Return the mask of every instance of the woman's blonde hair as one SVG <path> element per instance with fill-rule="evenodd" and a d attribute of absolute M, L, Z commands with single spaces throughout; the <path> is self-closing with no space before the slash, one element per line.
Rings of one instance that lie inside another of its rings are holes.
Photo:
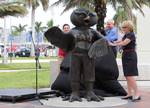
<path fill-rule="evenodd" d="M 122 27 L 126 27 L 130 29 L 130 31 L 134 31 L 134 25 L 132 21 L 131 20 L 127 20 L 122 22 Z"/>

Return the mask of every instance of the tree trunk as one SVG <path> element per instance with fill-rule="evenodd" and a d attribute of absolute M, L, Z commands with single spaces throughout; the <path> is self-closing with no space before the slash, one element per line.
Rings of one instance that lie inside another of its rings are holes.
<path fill-rule="evenodd" d="M 106 0 L 95 0 L 95 11 L 98 17 L 97 26 L 97 30 L 104 35 L 105 35 L 104 26 L 104 20 L 106 16 Z"/>
<path fill-rule="evenodd" d="M 4 17 L 4 27 L 3 32 L 4 40 L 4 44 L 3 57 L 2 63 L 5 64 L 7 64 L 8 63 L 7 58 L 8 53 L 6 48 L 7 44 L 7 39 L 6 26 L 6 17 Z"/>
<path fill-rule="evenodd" d="M 35 8 L 32 7 L 31 22 L 32 20 L 31 24 L 32 28 L 32 37 L 31 50 L 31 55 L 32 57 L 35 56 Z"/>
<path fill-rule="evenodd" d="M 132 9 L 128 9 L 127 12 L 128 10 L 128 20 L 134 21 L 133 20 L 133 18 Z"/>

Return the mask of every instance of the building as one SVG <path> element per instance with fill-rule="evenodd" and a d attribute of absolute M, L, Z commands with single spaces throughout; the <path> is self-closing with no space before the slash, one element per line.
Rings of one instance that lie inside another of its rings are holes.
<path fill-rule="evenodd" d="M 144 16 L 140 13 L 137 13 L 137 46 L 138 58 L 139 62 L 149 63 L 150 65 L 150 46 L 149 48 L 150 44 L 150 28 L 149 30 L 150 26 L 150 8 L 146 7 L 143 8 Z"/>

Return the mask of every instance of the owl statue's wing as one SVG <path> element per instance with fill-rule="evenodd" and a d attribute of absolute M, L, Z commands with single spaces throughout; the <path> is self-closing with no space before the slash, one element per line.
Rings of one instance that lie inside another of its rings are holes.
<path fill-rule="evenodd" d="M 65 33 L 61 31 L 58 27 L 53 27 L 49 29 L 44 33 L 44 35 L 49 42 L 54 45 L 66 51 L 68 51 L 72 50 L 72 49 L 74 46 L 74 38 L 72 34 L 70 33 Z"/>
<path fill-rule="evenodd" d="M 89 51 L 88 54 L 90 58 L 94 58 L 101 57 L 107 54 L 108 54 L 109 47 L 107 42 L 104 38 L 100 38 L 102 39 L 99 39 L 92 44 L 92 46 L 91 46 Z"/>

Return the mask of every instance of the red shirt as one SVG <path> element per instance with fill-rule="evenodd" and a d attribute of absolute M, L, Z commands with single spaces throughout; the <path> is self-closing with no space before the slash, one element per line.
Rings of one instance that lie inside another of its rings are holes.
<path fill-rule="evenodd" d="M 66 53 L 61 49 L 59 48 L 58 52 L 58 56 L 61 57 L 65 57 Z"/>

